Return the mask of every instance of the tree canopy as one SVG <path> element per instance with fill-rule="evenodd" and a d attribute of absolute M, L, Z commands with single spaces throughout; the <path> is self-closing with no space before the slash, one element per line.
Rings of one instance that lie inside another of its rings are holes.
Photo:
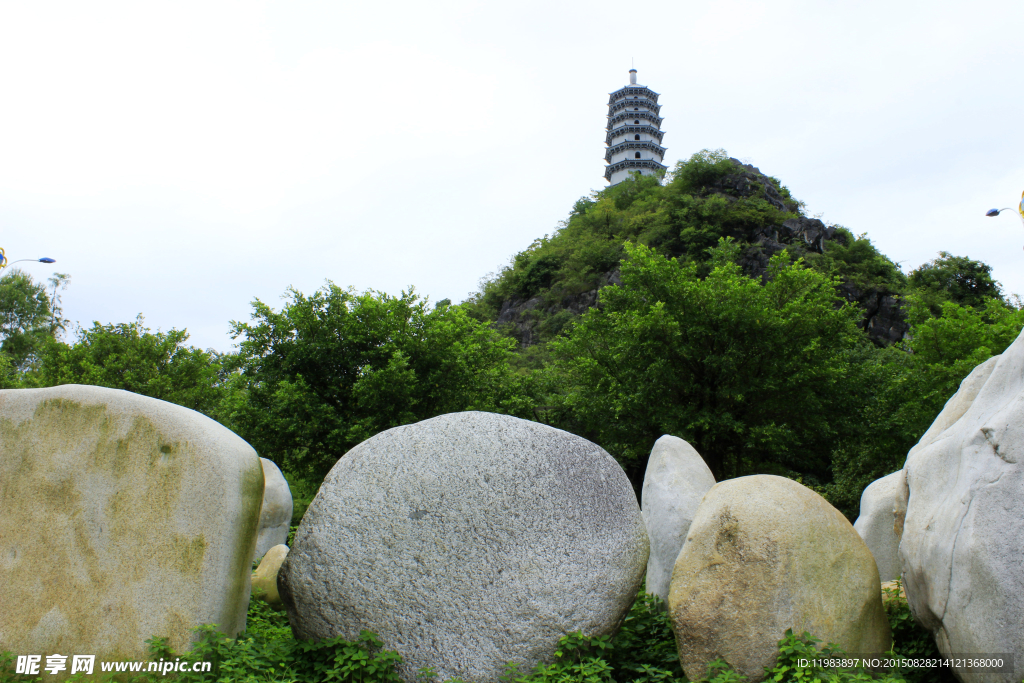
<path fill-rule="evenodd" d="M 551 343 L 559 385 L 558 403 L 566 412 L 564 420 L 609 449 L 641 477 L 653 442 L 664 433 L 687 439 L 703 457 L 718 479 L 756 472 L 825 471 L 829 466 L 829 443 L 834 437 L 834 423 L 827 418 L 843 404 L 843 387 L 851 351 L 865 343 L 855 324 L 857 310 L 837 297 L 833 280 L 780 253 L 772 259 L 766 284 L 744 276 L 735 262 L 738 246 L 723 238 L 711 253 L 711 271 L 702 278 L 700 265 L 667 258 L 642 245 L 626 244 L 627 257 L 622 263 L 622 284 L 601 289 L 601 306 L 585 313 L 566 335 Z"/>
<path fill-rule="evenodd" d="M 167 332 L 153 332 L 144 325 L 143 317 L 139 315 L 135 322 L 103 325 L 96 321 L 91 328 L 78 330 L 78 340 L 72 344 L 51 340 L 41 351 L 41 362 L 38 370 L 25 379 L 30 385 L 43 387 L 64 384 L 85 384 L 126 390 L 178 404 L 216 417 L 223 394 L 220 357 L 216 352 L 206 351 L 187 345 L 188 332 L 172 329 Z"/>
<path fill-rule="evenodd" d="M 504 412 L 523 412 L 531 405 L 518 392 L 508 366 L 515 344 L 466 314 L 462 308 L 449 305 L 429 306 L 411 290 L 396 297 L 372 291 L 358 293 L 329 284 L 308 296 L 292 289 L 283 310 L 275 311 L 258 300 L 253 302 L 252 323 L 233 322 L 234 335 L 240 340 L 233 397 L 224 417 L 264 455 L 310 477 L 322 477 L 347 450 L 380 431 L 449 412 L 475 409 Z"/>

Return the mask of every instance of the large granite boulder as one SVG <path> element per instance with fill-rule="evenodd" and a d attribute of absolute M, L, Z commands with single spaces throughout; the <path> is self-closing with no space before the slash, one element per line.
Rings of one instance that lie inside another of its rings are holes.
<path fill-rule="evenodd" d="M 260 458 L 265 482 L 254 560 L 262 557 L 272 547 L 287 543 L 293 511 L 293 501 L 289 486 L 276 464 L 265 458 Z"/>
<path fill-rule="evenodd" d="M 146 640 L 154 636 L 168 637 L 168 645 L 178 652 L 190 649 L 196 625 L 216 623 L 229 635 L 244 630 L 250 587 L 250 570 L 263 491 L 263 477 L 258 456 L 246 442 L 213 420 L 186 408 L 124 391 L 90 386 L 67 385 L 54 388 L 0 391 L 0 586 L 0 650 L 21 653 L 88 653 L 104 660 L 146 660 Z"/>
<path fill-rule="evenodd" d="M 523 672 L 552 657 L 559 638 L 576 630 L 592 635 L 613 633 L 627 614 L 640 586 L 650 549 L 637 499 L 622 469 L 611 456 L 590 441 L 544 425 L 497 414 L 466 412 L 441 416 L 378 434 L 347 453 L 332 469 L 303 518 L 277 581 L 297 638 L 357 637 L 362 629 L 369 629 L 404 657 L 399 673 L 413 682 L 420 667 L 435 667 L 439 680 L 498 681 L 507 662 L 516 662 Z"/>
<path fill-rule="evenodd" d="M 853 526 L 874 556 L 882 583 L 891 581 L 899 577 L 901 572 L 898 551 L 902 526 L 902 519 L 897 517 L 897 507 L 905 482 L 905 474 L 903 470 L 899 470 L 871 483 L 863 492 L 860 504 L 860 513 Z"/>
<path fill-rule="evenodd" d="M 672 572 L 677 558 L 686 538 L 687 532 L 699 504 L 704 495 L 715 483 L 714 476 L 700 455 L 683 439 L 665 434 L 656 442 L 649 459 L 642 488 L 642 512 L 650 541 L 650 554 L 646 574 L 646 591 L 659 597 L 667 603 Z"/>
<path fill-rule="evenodd" d="M 818 495 L 795 481 L 771 475 L 754 475 L 716 484 L 703 498 L 676 563 L 671 584 L 669 607 L 683 669 L 691 681 L 704 677 L 709 663 L 720 657 L 753 682 L 764 679 L 764 668 L 775 665 L 778 642 L 790 627 L 797 633 L 807 631 L 824 642 L 836 642 L 851 653 L 882 654 L 890 647 L 890 630 L 881 600 L 880 580 L 873 556 L 847 519 Z"/>
<path fill-rule="evenodd" d="M 1021 560 L 1024 538 L 1024 336 L 1020 336 L 1002 355 L 978 367 L 965 381 L 918 446 L 911 450 L 905 465 L 908 495 L 905 525 L 900 549 L 906 594 L 914 616 L 934 633 L 942 654 L 1013 654 L 1017 662 L 1024 660 L 1024 564 Z M 955 672 L 961 681 L 1002 681 L 1018 683 L 1022 675 L 985 673 L 960 669 Z"/>

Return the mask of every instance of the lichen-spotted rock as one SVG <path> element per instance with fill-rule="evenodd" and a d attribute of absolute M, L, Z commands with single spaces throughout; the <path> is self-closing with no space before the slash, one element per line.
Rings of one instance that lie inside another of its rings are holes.
<path fill-rule="evenodd" d="M 435 667 L 439 680 L 498 681 L 510 660 L 528 672 L 539 661 L 552 659 L 559 637 L 578 630 L 590 635 L 611 634 L 624 619 L 639 589 L 650 547 L 634 492 L 620 466 L 608 453 L 587 440 L 544 425 L 494 413 L 468 412 L 445 415 L 378 434 L 347 453 L 330 472 L 304 517 L 277 580 L 295 635 L 302 638 L 354 637 L 367 628 L 404 657 L 400 675 L 413 682 L 420 667 Z"/>
<path fill-rule="evenodd" d="M 763 681 L 765 668 L 776 664 L 779 642 L 790 627 L 797 634 L 807 631 L 825 643 L 836 642 L 848 653 L 881 656 L 890 646 L 890 629 L 881 600 L 881 585 L 874 557 L 846 518 L 817 494 L 797 482 L 770 474 L 736 478 L 714 485 L 704 497 L 689 528 L 688 536 L 675 564 L 669 596 L 669 610 L 682 666 L 689 680 L 702 680 L 711 661 L 721 658 L 752 682 Z"/>
<path fill-rule="evenodd" d="M 144 660 L 148 657 L 146 640 L 155 636 L 167 637 L 170 648 L 180 652 L 191 647 L 194 626 L 213 622 L 230 634 L 244 629 L 250 584 L 250 570 L 263 491 L 263 475 L 258 456 L 248 444 L 218 423 L 190 409 L 124 391 L 90 386 L 68 385 L 55 388 L 0 391 L 0 586 L 0 651 L 28 654 L 95 654 L 99 660 Z"/>

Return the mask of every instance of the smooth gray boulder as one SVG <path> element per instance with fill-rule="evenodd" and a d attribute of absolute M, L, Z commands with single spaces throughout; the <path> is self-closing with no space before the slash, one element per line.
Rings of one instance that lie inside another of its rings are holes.
<path fill-rule="evenodd" d="M 467 412 L 444 415 L 377 434 L 347 453 L 331 470 L 302 520 L 277 581 L 295 635 L 301 638 L 356 637 L 367 628 L 404 657 L 398 673 L 411 683 L 421 667 L 435 667 L 439 680 L 498 681 L 507 662 L 516 662 L 523 673 L 552 658 L 559 638 L 577 630 L 589 635 L 612 634 L 624 619 L 640 587 L 649 552 L 648 539 L 635 494 L 623 470 L 609 454 L 589 441 L 546 425 L 491 413 Z"/>
<path fill-rule="evenodd" d="M 975 394 L 968 407 L 954 420 L 944 420 L 945 428 L 933 427 L 909 454 L 905 468 L 909 495 L 900 552 L 907 600 L 917 620 L 935 633 L 937 644 L 943 655 L 1012 653 L 1018 663 L 1024 660 L 1024 562 L 1020 562 L 1024 536 L 1024 338 L 1020 337 L 999 357 L 982 364 L 960 386 L 965 395 L 951 399 L 946 408 L 967 403 L 965 396 Z M 962 682 L 999 681 L 1019 683 L 1020 674 L 981 673 L 961 669 L 954 671 Z"/>
<path fill-rule="evenodd" d="M 664 434 L 654 445 L 646 468 L 642 491 L 642 512 L 650 541 L 650 556 L 646 572 L 646 592 L 658 596 L 667 604 L 672 571 L 697 508 L 704 495 L 715 483 L 714 476 L 700 455 L 684 439 Z"/>
<path fill-rule="evenodd" d="M 289 486 L 276 464 L 265 458 L 260 458 L 265 482 L 254 560 L 263 557 L 266 552 L 275 546 L 287 543 L 293 511 L 293 501 Z"/>
<path fill-rule="evenodd" d="M 190 649 L 198 625 L 214 623 L 229 635 L 244 630 L 250 590 L 251 563 L 263 490 L 263 476 L 257 454 L 245 441 L 213 420 L 183 407 L 125 391 L 91 386 L 67 385 L 50 388 L 0 391 L 0 586 L 0 651 L 28 654 L 95 654 L 98 660 L 147 660 L 147 639 L 163 635 L 172 649 L 181 652 Z"/>
<path fill-rule="evenodd" d="M 871 483 L 863 492 L 860 504 L 860 513 L 853 526 L 874 556 L 882 583 L 891 581 L 900 576 L 901 571 L 898 552 L 903 519 L 897 520 L 897 505 L 905 480 L 905 472 L 901 469 Z"/>

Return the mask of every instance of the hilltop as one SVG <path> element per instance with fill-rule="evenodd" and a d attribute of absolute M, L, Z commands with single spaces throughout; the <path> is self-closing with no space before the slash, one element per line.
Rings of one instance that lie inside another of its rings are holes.
<path fill-rule="evenodd" d="M 662 254 L 686 262 L 705 263 L 720 238 L 730 238 L 741 248 L 738 263 L 746 276 L 763 279 L 771 257 L 785 249 L 793 261 L 802 258 L 809 267 L 840 278 L 839 293 L 864 311 L 859 325 L 878 346 L 902 340 L 910 327 L 897 299 L 907 288 L 908 280 L 893 261 L 879 252 L 866 237 L 803 214 L 803 206 L 778 179 L 719 151 L 704 151 L 679 164 L 666 179 L 642 175 L 577 200 L 568 218 L 552 236 L 545 235 L 518 254 L 466 304 L 479 319 L 492 322 L 527 348 L 551 340 L 574 318 L 597 304 L 599 289 L 619 282 L 619 263 L 624 255 L 623 244 L 628 241 L 648 246 Z"/>

